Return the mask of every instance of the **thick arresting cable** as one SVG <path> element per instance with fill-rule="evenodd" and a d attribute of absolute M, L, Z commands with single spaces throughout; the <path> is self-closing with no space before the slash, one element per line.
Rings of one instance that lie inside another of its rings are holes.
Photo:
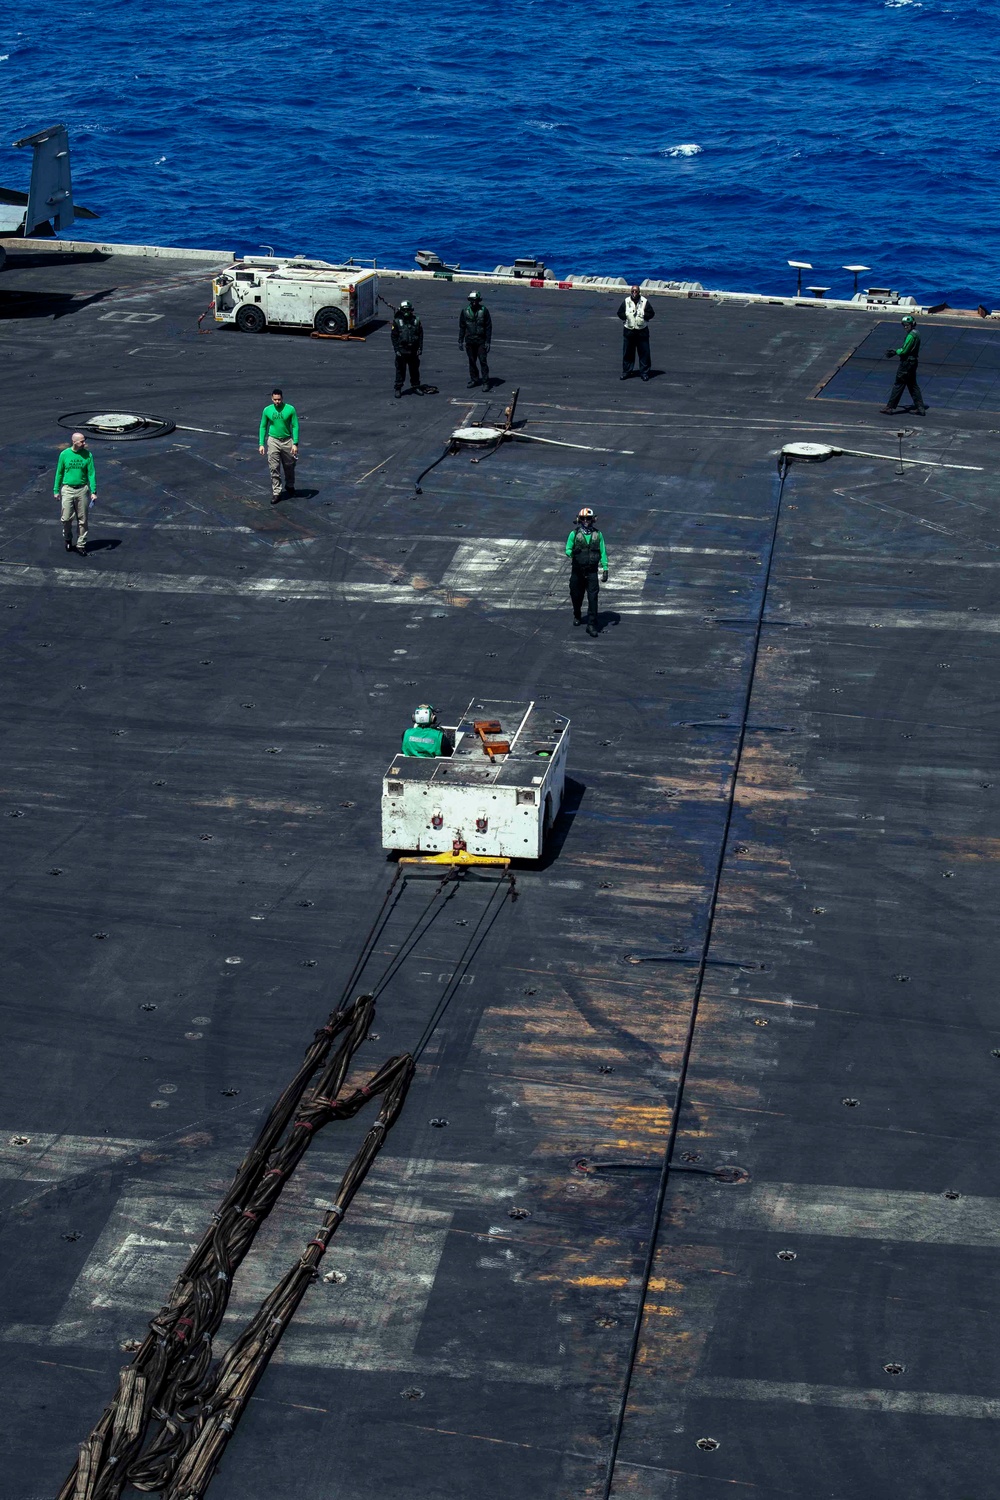
<path fill-rule="evenodd" d="M 231 1437 L 284 1332 L 318 1270 L 318 1266 L 349 1205 L 372 1165 L 403 1105 L 414 1070 L 414 1062 L 408 1055 L 385 1066 L 393 1073 L 386 1086 L 384 1102 L 375 1123 L 343 1177 L 337 1195 L 315 1235 L 220 1362 L 211 1388 L 192 1427 L 189 1443 L 169 1485 L 164 1491 L 164 1500 L 199 1500 L 209 1485 Z M 140 1488 L 161 1488 L 162 1479 L 149 1486 L 131 1480 Z"/>
<path fill-rule="evenodd" d="M 185 1267 L 130 1367 L 123 1371 L 118 1394 L 81 1448 L 79 1461 L 60 1492 L 60 1500 L 115 1500 L 127 1483 L 146 1490 L 162 1490 L 194 1435 L 194 1418 L 217 1384 L 212 1368 L 212 1340 L 225 1315 L 234 1274 L 316 1133 L 329 1121 L 353 1118 L 373 1096 L 386 1095 L 379 1121 L 348 1168 L 338 1196 L 337 1223 L 356 1192 L 401 1107 L 415 1066 L 409 1053 L 388 1059 L 363 1088 L 340 1094 L 353 1055 L 366 1036 L 375 1010 L 371 996 L 365 995 L 333 1015 L 315 1037 L 296 1076 L 274 1106 L 255 1143 L 240 1166 L 212 1224 Z M 142 1451 L 149 1426 L 157 1420 L 162 1428 L 146 1451 Z"/>

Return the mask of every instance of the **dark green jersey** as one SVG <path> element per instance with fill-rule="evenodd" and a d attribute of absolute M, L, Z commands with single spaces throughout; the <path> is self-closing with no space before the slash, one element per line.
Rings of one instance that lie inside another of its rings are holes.
<path fill-rule="evenodd" d="M 441 757 L 444 738 L 442 731 L 431 726 L 412 726 L 405 731 L 402 738 L 402 753 L 407 756 L 426 757 Z"/>
<path fill-rule="evenodd" d="M 92 492 L 96 491 L 96 483 L 94 462 L 91 452 L 86 449 L 79 451 L 69 448 L 62 450 L 59 456 L 54 481 L 54 494 L 58 498 L 62 485 L 77 487 L 89 486 Z"/>
<path fill-rule="evenodd" d="M 264 446 L 269 435 L 280 441 L 291 439 L 296 444 L 299 440 L 299 423 L 295 407 L 290 403 L 284 402 L 280 409 L 271 402 L 263 409 L 259 429 L 259 445 Z"/>

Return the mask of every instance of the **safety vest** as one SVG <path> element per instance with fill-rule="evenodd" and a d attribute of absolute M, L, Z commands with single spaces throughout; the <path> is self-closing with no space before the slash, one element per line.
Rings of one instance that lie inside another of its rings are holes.
<path fill-rule="evenodd" d="M 915 366 L 919 360 L 920 342 L 920 334 L 913 328 L 905 337 L 900 351 L 901 363 Z"/>
<path fill-rule="evenodd" d="M 572 563 L 574 567 L 583 568 L 598 568 L 601 563 L 601 533 L 595 529 L 588 533 L 581 529 L 576 529 L 574 536 L 572 550 Z"/>
<path fill-rule="evenodd" d="M 470 343 L 480 344 L 486 342 L 486 325 L 487 309 L 481 305 L 477 308 L 468 303 L 464 310 L 464 325 L 466 341 Z"/>
<path fill-rule="evenodd" d="M 441 755 L 443 739 L 442 731 L 431 726 L 412 726 L 405 731 L 402 738 L 402 753 L 407 756 L 436 757 Z"/>
<path fill-rule="evenodd" d="M 403 352 L 412 352 L 418 350 L 421 340 L 421 326 L 419 318 L 405 319 L 398 317 L 394 319 L 394 330 L 399 350 Z"/>
<path fill-rule="evenodd" d="M 625 315 L 624 326 L 627 331 L 638 331 L 646 328 L 645 312 L 648 300 L 642 295 L 636 303 L 629 294 L 625 299 Z"/>

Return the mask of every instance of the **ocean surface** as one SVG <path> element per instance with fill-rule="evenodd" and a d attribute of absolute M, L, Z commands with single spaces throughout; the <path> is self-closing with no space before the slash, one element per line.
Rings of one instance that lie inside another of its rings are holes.
<path fill-rule="evenodd" d="M 100 5 L 19 0 L 0 17 L 0 184 L 27 188 L 28 154 L 6 149 L 15 138 L 61 121 L 70 127 L 76 199 L 102 215 L 73 232 L 89 239 L 301 253 L 329 258 L 377 256 L 380 263 L 407 267 L 419 247 L 478 270 L 534 254 L 558 272 L 691 279 L 712 287 L 787 293 L 795 288 L 789 258 L 813 263 L 804 279 L 844 296 L 854 289 L 844 263 L 868 264 L 862 283 L 890 286 L 930 301 L 1000 306 L 1000 140 L 998 6 L 969 0 L 639 1 L 625 7 L 600 0 L 569 8 L 541 0 L 473 5 L 410 0 L 346 7 L 309 0 L 273 5 L 105 0 Z"/>

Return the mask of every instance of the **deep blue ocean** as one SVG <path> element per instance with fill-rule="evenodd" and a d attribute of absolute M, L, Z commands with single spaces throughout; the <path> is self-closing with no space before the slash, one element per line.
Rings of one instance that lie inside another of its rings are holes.
<path fill-rule="evenodd" d="M 5 139 L 0 142 L 0 184 L 27 187 L 28 154 L 6 149 L 15 138 L 61 120 L 70 126 L 76 199 L 102 215 L 74 231 L 84 238 L 286 252 L 341 258 L 352 254 L 406 267 L 419 247 L 478 270 L 535 254 L 558 272 L 692 279 L 713 287 L 780 292 L 795 289 L 788 258 L 813 262 L 810 280 L 848 294 L 854 283 L 841 265 L 859 261 L 873 268 L 861 281 L 959 305 L 1000 305 L 1000 142 L 998 6 L 967 0 L 730 0 L 638 0 L 626 7 L 601 0 L 566 8 L 547 0 L 470 5 L 408 0 L 345 7 L 313 0 L 267 4 L 105 0 L 100 5 L 18 0 L 0 20 L 0 93 Z"/>

